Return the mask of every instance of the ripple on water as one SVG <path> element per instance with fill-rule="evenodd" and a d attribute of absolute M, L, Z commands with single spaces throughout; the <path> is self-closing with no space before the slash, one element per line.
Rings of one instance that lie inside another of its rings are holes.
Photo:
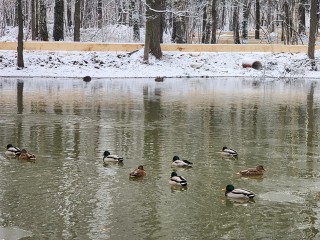
<path fill-rule="evenodd" d="M 279 202 L 296 203 L 303 203 L 304 201 L 305 200 L 301 197 L 297 196 L 290 192 L 277 192 L 273 191 L 275 192 L 269 192 L 259 195 L 259 197 L 265 200 L 275 202 Z"/>

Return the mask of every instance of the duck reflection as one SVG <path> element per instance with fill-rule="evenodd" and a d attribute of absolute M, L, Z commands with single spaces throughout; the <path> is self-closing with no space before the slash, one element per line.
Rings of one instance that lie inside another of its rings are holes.
<path fill-rule="evenodd" d="M 240 199 L 230 198 L 226 198 L 225 200 L 226 206 L 238 206 L 236 205 L 246 206 L 246 205 L 255 203 L 255 200 L 253 199 Z"/>
<path fill-rule="evenodd" d="M 189 190 L 188 189 L 188 187 L 186 186 L 173 185 L 169 186 L 171 187 L 171 191 L 172 193 L 177 192 L 181 192 Z"/>

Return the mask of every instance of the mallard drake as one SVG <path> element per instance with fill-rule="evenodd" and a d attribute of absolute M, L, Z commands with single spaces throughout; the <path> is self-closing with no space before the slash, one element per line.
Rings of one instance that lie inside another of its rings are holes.
<path fill-rule="evenodd" d="M 103 158 L 103 162 L 106 164 L 112 162 L 123 162 L 124 159 L 122 159 L 124 158 L 118 155 L 111 155 L 109 151 L 104 151 Z"/>
<path fill-rule="evenodd" d="M 239 175 L 248 176 L 252 176 L 263 175 L 263 174 L 265 170 L 263 166 L 262 165 L 259 165 L 255 168 L 249 168 L 245 170 L 241 170 L 239 173 L 241 174 Z"/>
<path fill-rule="evenodd" d="M 181 160 L 178 156 L 174 156 L 172 162 L 172 166 L 175 167 L 192 167 L 193 163 L 187 160 Z"/>
<path fill-rule="evenodd" d="M 130 173 L 129 175 L 131 178 L 142 177 L 146 175 L 146 173 L 143 166 L 141 165 L 139 165 L 138 168 L 137 168 L 131 172 Z"/>
<path fill-rule="evenodd" d="M 5 155 L 10 156 L 19 156 L 21 152 L 21 151 L 18 147 L 14 147 L 12 144 L 8 144 L 7 147 L 7 151 L 6 149 Z"/>
<path fill-rule="evenodd" d="M 169 180 L 169 184 L 173 185 L 182 186 L 187 186 L 187 180 L 182 176 L 178 176 L 178 175 L 174 170 L 171 174 L 171 176 Z"/>
<path fill-rule="evenodd" d="M 236 151 L 225 146 L 222 148 L 222 152 L 225 156 L 236 157 L 238 156 L 238 153 Z"/>
<path fill-rule="evenodd" d="M 235 188 L 233 185 L 229 184 L 228 184 L 225 189 L 225 196 L 227 197 L 241 199 L 251 199 L 255 197 L 255 194 L 252 192 L 248 190 L 239 188 Z"/>
<path fill-rule="evenodd" d="M 25 149 L 22 149 L 20 155 L 19 154 L 19 159 L 22 160 L 34 161 L 36 159 L 35 155 L 29 152 Z"/>

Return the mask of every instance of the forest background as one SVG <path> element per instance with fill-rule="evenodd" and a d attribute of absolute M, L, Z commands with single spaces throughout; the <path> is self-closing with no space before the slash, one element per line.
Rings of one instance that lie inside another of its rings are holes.
<path fill-rule="evenodd" d="M 18 28 L 18 66 L 23 67 L 23 41 L 53 41 L 98 42 L 134 42 L 139 43 L 144 42 L 144 61 L 148 62 L 150 53 L 158 59 L 162 58 L 161 43 L 167 42 L 183 44 L 199 43 L 204 44 L 216 44 L 221 36 L 225 33 L 230 33 L 234 44 L 248 44 L 250 36 L 262 43 L 299 44 L 308 44 L 308 55 L 313 69 L 317 70 L 314 53 L 319 19 L 319 0 L 281 0 L 277 1 L 267 0 L 196 0 L 192 1 L 184 0 L 113 0 L 109 1 L 99 0 L 0 0 L 0 36 L 2 40 L 10 27 Z"/>

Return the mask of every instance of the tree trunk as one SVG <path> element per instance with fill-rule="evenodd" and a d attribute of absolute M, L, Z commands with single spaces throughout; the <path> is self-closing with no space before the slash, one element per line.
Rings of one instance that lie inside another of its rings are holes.
<path fill-rule="evenodd" d="M 317 29 L 318 21 L 317 16 L 318 4 L 318 0 L 311 0 L 310 13 L 310 28 L 309 33 L 308 52 L 308 57 L 310 58 L 312 70 L 317 70 L 317 68 L 315 60 L 315 45 L 317 34 Z"/>
<path fill-rule="evenodd" d="M 173 6 L 174 11 L 173 20 L 174 31 L 172 33 L 172 37 L 171 35 L 172 42 L 179 43 L 186 43 L 186 29 L 185 18 L 186 4 L 185 0 L 181 0 L 177 1 L 174 1 Z"/>
<path fill-rule="evenodd" d="M 240 44 L 240 40 L 239 27 L 239 3 L 235 1 L 234 0 L 233 7 L 233 30 L 234 44 Z"/>
<path fill-rule="evenodd" d="M 32 40 L 36 40 L 38 36 L 38 33 L 36 27 L 36 7 L 35 0 L 31 0 L 31 26 Z"/>
<path fill-rule="evenodd" d="M 285 44 L 289 44 L 290 42 L 290 21 L 289 6 L 288 2 L 285 2 L 283 5 L 284 15 L 285 13 L 284 20 L 284 42 Z"/>
<path fill-rule="evenodd" d="M 255 32 L 255 39 L 259 39 L 260 37 L 260 30 L 259 32 L 260 28 L 260 0 L 256 0 L 255 18 L 256 23 Z"/>
<path fill-rule="evenodd" d="M 44 0 L 40 0 L 39 6 L 40 10 L 39 23 L 39 40 L 46 41 L 47 41 L 49 40 L 47 26 L 46 18 L 47 20 L 46 13 L 46 6 L 44 2 Z"/>
<path fill-rule="evenodd" d="M 245 0 L 245 2 L 243 6 L 243 13 L 242 30 L 242 43 L 248 43 L 248 22 L 249 16 L 251 5 L 251 0 Z"/>
<path fill-rule="evenodd" d="M 97 5 L 97 16 L 98 28 L 101 29 L 102 27 L 102 18 L 103 20 L 102 15 L 102 0 L 98 0 Z"/>
<path fill-rule="evenodd" d="M 22 4 L 22 0 L 17 0 L 17 4 L 18 30 L 18 38 L 17 55 L 17 66 L 21 68 L 24 68 L 23 48 L 23 21 Z"/>
<path fill-rule="evenodd" d="M 216 44 L 217 42 L 216 31 L 217 33 L 218 19 L 217 6 L 217 0 L 212 0 L 212 21 L 211 38 L 211 44 Z"/>
<path fill-rule="evenodd" d="M 299 34 L 306 34 L 306 12 L 304 4 L 300 4 L 299 9 L 299 23 L 298 30 Z"/>
<path fill-rule="evenodd" d="M 225 17 L 226 13 L 226 4 L 225 0 L 223 0 L 221 1 L 222 9 L 222 13 L 219 15 L 221 16 L 219 24 L 219 29 L 220 29 L 224 30 L 225 28 L 225 24 L 226 20 L 225 22 L 226 16 Z"/>
<path fill-rule="evenodd" d="M 299 21 L 299 0 L 294 0 L 294 4 L 293 17 L 293 34 L 291 43 L 294 44 L 298 44 L 298 37 L 297 33 L 298 35 Z"/>
<path fill-rule="evenodd" d="M 135 0 L 131 0 L 132 13 L 132 17 L 133 33 L 133 40 L 136 41 L 140 41 L 140 24 L 139 9 L 139 5 L 140 5 L 139 1 Z"/>
<path fill-rule="evenodd" d="M 207 7 L 204 7 L 203 12 L 203 16 L 202 20 L 203 18 L 202 23 L 203 23 L 202 26 L 202 34 L 201 43 L 205 43 L 205 39 L 206 37 L 205 33 L 207 22 Z"/>
<path fill-rule="evenodd" d="M 68 28 L 71 28 L 72 26 L 72 20 L 71 5 L 71 0 L 67 0 L 67 24 Z"/>
<path fill-rule="evenodd" d="M 274 4 L 274 0 L 268 0 L 267 13 L 267 18 L 268 30 L 269 28 L 270 32 L 274 32 L 274 24 L 272 22 L 272 10 L 275 3 Z"/>
<path fill-rule="evenodd" d="M 210 40 L 211 31 L 212 25 L 212 0 L 208 0 L 206 10 L 206 22 L 203 35 L 204 36 L 204 40 L 203 43 L 208 44 L 209 44 Z"/>
<path fill-rule="evenodd" d="M 1 2 L 0 7 L 0 36 L 4 36 L 5 35 L 6 23 L 6 19 L 5 14 L 6 12 L 4 6 L 4 0 L 0 0 L 0 4 Z"/>
<path fill-rule="evenodd" d="M 161 46 L 160 47 L 161 31 L 161 14 L 163 14 L 162 10 L 163 10 L 165 0 L 147 0 L 146 5 L 147 8 L 146 13 L 146 27 L 145 48 L 144 61 L 148 63 L 148 52 L 145 52 L 149 49 L 151 54 L 155 56 L 157 59 L 161 59 L 162 55 Z"/>
<path fill-rule="evenodd" d="M 64 39 L 64 0 L 55 0 L 54 15 L 54 20 L 53 33 L 53 37 L 55 41 L 63 41 Z"/>
<path fill-rule="evenodd" d="M 77 42 L 75 41 L 80 41 L 80 25 L 81 21 L 80 23 L 81 11 L 80 13 L 81 0 L 75 0 L 74 18 L 74 41 Z"/>

